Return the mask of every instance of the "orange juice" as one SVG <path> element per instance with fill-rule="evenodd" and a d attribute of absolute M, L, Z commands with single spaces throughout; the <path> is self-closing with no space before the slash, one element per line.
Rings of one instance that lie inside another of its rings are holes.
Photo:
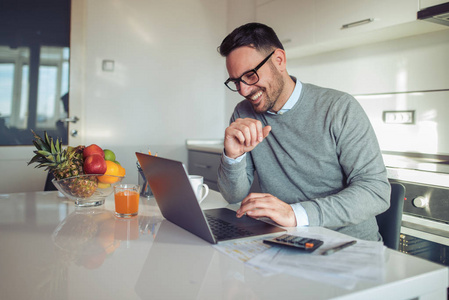
<path fill-rule="evenodd" d="M 124 217 L 134 216 L 137 215 L 139 203 L 139 193 L 135 191 L 125 190 L 123 191 L 119 191 L 115 193 L 115 210 L 118 215 Z"/>

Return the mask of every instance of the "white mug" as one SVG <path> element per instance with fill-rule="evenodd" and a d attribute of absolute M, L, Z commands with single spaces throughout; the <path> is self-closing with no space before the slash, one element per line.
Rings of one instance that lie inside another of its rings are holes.
<path fill-rule="evenodd" d="M 209 189 L 208 185 L 203 183 L 203 176 L 197 175 L 189 175 L 189 179 L 196 197 L 200 204 L 205 199 L 209 193 Z"/>

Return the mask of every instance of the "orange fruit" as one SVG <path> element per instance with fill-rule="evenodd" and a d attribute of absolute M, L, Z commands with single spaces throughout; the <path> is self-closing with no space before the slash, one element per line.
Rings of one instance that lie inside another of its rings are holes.
<path fill-rule="evenodd" d="M 126 171 L 124 167 L 123 167 L 119 164 L 118 163 L 119 172 L 119 176 L 120 176 L 124 177 L 126 175 Z"/>
<path fill-rule="evenodd" d="M 113 176 L 121 176 L 119 172 L 119 168 L 117 164 L 111 161 L 106 161 L 107 169 L 104 175 L 100 176 L 98 176 L 98 181 L 102 183 L 114 183 L 118 181 L 120 179 L 118 178 Z M 112 176 L 107 176 L 109 175 L 114 175 Z"/>

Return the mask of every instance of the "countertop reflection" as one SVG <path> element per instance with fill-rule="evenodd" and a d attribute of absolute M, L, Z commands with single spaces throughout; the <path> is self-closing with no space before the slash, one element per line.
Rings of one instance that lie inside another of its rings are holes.
<path fill-rule="evenodd" d="M 58 196 L 58 192 L 39 192 L 35 193 L 0 194 L 0 243 L 1 281 L 2 299 L 102 299 L 106 296 L 110 299 L 140 299 L 135 295 L 134 286 L 159 228 L 162 217 L 153 199 L 141 198 L 138 217 L 123 219 L 115 217 L 113 200 L 109 197 L 104 205 L 93 208 L 76 208 L 72 202 Z"/>

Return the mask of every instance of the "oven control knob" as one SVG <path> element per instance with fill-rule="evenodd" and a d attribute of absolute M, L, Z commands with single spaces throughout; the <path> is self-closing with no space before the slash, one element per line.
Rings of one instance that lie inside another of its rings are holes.
<path fill-rule="evenodd" d="M 418 196 L 412 200 L 412 203 L 415 207 L 420 208 L 426 208 L 424 207 L 428 206 L 428 198 L 427 198 L 423 196 Z"/>

